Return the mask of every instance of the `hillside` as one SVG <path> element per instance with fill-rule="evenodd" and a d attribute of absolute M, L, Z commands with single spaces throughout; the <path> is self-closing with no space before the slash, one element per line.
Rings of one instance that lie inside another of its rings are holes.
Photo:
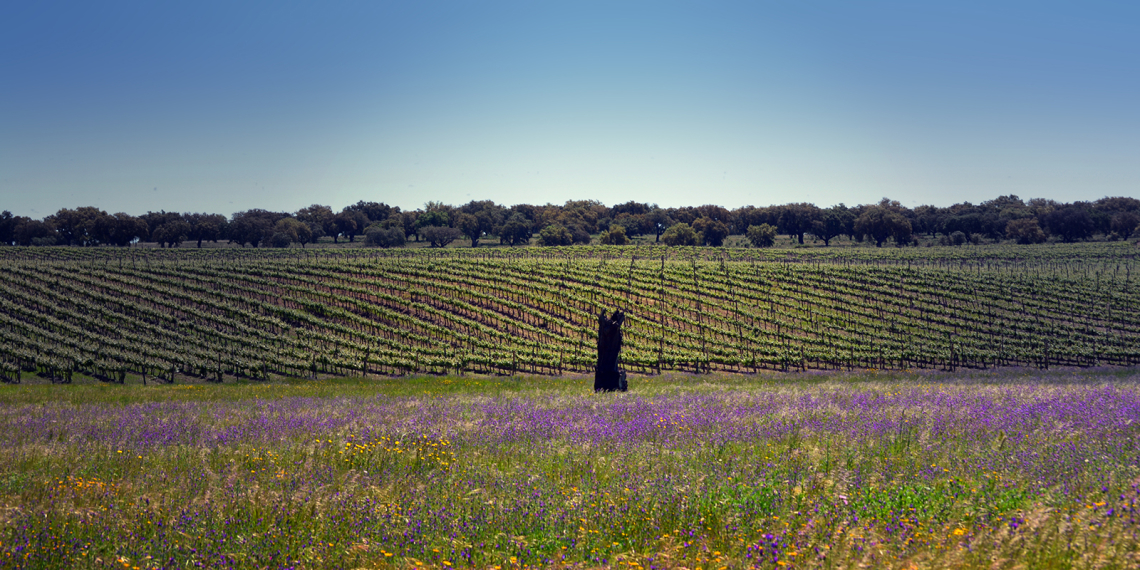
<path fill-rule="evenodd" d="M 632 372 L 800 370 L 807 369 L 1129 365 L 1140 363 L 1140 296 L 1137 249 L 1128 243 L 947 248 L 770 250 L 706 248 L 596 247 L 472 250 L 127 250 L 107 248 L 0 248 L 0 366 L 9 382 L 38 375 L 64 382 L 80 374 L 115 382 L 138 376 L 178 381 L 191 377 L 222 381 L 236 377 L 351 375 L 464 372 L 552 374 L 593 371 L 596 313 L 620 308 L 628 312 L 623 365 Z"/>

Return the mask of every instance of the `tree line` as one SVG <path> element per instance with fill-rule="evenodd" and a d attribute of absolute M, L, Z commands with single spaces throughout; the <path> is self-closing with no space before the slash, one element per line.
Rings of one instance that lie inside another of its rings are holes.
<path fill-rule="evenodd" d="M 9 245 L 126 246 L 143 240 L 168 247 L 224 241 L 244 247 L 304 247 L 325 237 L 378 247 L 400 247 L 413 240 L 441 248 L 463 238 L 476 248 L 482 239 L 497 238 L 502 245 L 531 245 L 555 246 L 596 243 L 622 245 L 639 236 L 652 236 L 654 241 L 668 245 L 722 246 L 729 235 L 744 235 L 755 247 L 773 246 L 777 235 L 788 235 L 803 245 L 806 234 L 829 245 L 837 237 L 899 246 L 914 245 L 922 235 L 946 245 L 1011 240 L 1027 245 L 1051 240 L 1069 242 L 1093 239 L 1122 240 L 1140 234 L 1140 200 L 1128 197 L 1108 197 L 1092 202 L 1063 203 L 1046 199 L 1023 200 L 1012 194 L 974 205 L 966 201 L 946 208 L 924 205 L 912 209 L 886 198 L 875 204 L 821 208 L 807 202 L 730 210 L 716 205 L 670 208 L 632 201 L 609 207 L 595 200 L 569 201 L 563 204 L 501 206 L 491 201 L 472 201 L 459 207 L 432 201 L 413 211 L 377 202 L 359 201 L 338 211 L 317 203 L 292 213 L 253 209 L 231 214 L 149 212 L 138 217 L 123 213 L 110 214 L 95 207 L 65 208 L 40 220 L 0 212 L 0 243 Z"/>

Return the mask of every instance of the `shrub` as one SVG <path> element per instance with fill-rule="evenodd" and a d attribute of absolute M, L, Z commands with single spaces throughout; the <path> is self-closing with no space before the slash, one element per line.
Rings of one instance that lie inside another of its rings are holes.
<path fill-rule="evenodd" d="M 583 244 L 588 245 L 592 240 L 590 234 L 580 226 L 574 225 L 569 228 L 573 240 L 573 244 Z"/>
<path fill-rule="evenodd" d="M 404 231 L 400 228 L 393 227 L 389 228 L 384 228 L 377 226 L 371 226 L 365 232 L 365 246 L 386 248 L 395 247 L 403 247 L 406 242 L 406 237 Z"/>
<path fill-rule="evenodd" d="M 679 223 L 669 227 L 662 235 L 661 239 L 666 245 L 673 246 L 688 246 L 697 245 L 698 241 L 698 236 L 691 226 L 685 223 Z"/>
<path fill-rule="evenodd" d="M 747 230 L 747 237 L 752 244 L 756 247 L 770 247 L 774 245 L 777 234 L 777 229 L 769 224 L 765 223 L 758 226 L 754 225 L 750 226 Z"/>
<path fill-rule="evenodd" d="M 693 222 L 692 227 L 701 237 L 697 243 L 717 247 L 722 246 L 724 241 L 728 236 L 730 231 L 727 225 L 720 221 L 705 217 L 701 217 Z"/>
<path fill-rule="evenodd" d="M 615 224 L 610 226 L 609 230 L 607 232 L 603 233 L 600 240 L 602 244 L 611 245 L 626 245 L 630 243 L 630 241 L 626 234 L 624 227 Z"/>
<path fill-rule="evenodd" d="M 1039 225 L 1038 220 L 1034 217 L 1021 218 L 1023 219 L 1012 220 L 1008 222 L 1005 228 L 1005 235 L 1010 238 L 1014 239 L 1020 244 L 1030 244 L 1043 243 L 1047 238 L 1044 232 Z"/>
<path fill-rule="evenodd" d="M 539 244 L 545 246 L 562 246 L 571 245 L 574 241 L 572 233 L 566 228 L 560 224 L 551 224 L 543 229 L 539 234 Z"/>

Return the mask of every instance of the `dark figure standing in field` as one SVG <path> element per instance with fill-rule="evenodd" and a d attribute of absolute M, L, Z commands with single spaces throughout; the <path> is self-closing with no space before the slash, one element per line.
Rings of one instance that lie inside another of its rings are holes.
<path fill-rule="evenodd" d="M 618 368 L 622 339 L 621 326 L 624 320 L 624 314 L 618 309 L 612 316 L 607 318 L 604 312 L 599 313 L 598 350 L 598 358 L 596 367 L 595 386 L 595 392 L 622 391 L 627 391 L 626 372 Z"/>

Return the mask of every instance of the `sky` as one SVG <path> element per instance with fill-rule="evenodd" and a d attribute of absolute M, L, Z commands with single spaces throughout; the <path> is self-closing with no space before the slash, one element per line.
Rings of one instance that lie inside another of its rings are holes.
<path fill-rule="evenodd" d="M 364 199 L 415 210 L 431 200 L 460 206 L 470 200 L 539 204 L 593 199 L 610 206 L 632 200 L 668 207 L 716 204 L 731 208 L 807 201 L 820 205 L 873 203 L 886 196 L 910 207 L 984 201 L 1008 194 L 1068 201 L 1140 195 L 1140 2 L 968 1 L 769 1 L 520 1 L 196 2 L 7 0 L 0 5 L 0 209 L 35 218 L 83 205 L 136 215 L 158 210 L 231 214 L 254 207 L 291 212 L 316 202 L 338 209 Z"/>

